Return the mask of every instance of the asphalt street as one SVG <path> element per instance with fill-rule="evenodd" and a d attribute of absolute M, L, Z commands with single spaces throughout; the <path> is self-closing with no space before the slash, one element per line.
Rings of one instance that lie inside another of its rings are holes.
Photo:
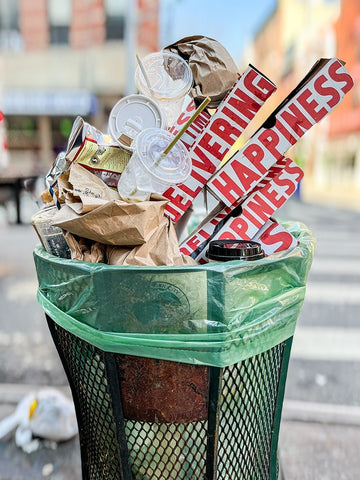
<path fill-rule="evenodd" d="M 305 302 L 299 318 L 294 339 L 286 387 L 283 420 L 280 437 L 280 450 L 286 480 L 357 480 L 360 466 L 356 445 L 360 445 L 360 326 L 358 319 L 360 296 L 360 212 L 304 203 L 291 199 L 276 215 L 277 219 L 303 221 L 318 239 L 315 257 L 309 276 Z M 2 392 L 10 391 L 17 386 L 26 392 L 26 386 L 37 385 L 66 386 L 66 378 L 48 331 L 43 312 L 36 302 L 37 279 L 32 257 L 33 246 L 39 242 L 32 227 L 27 221 L 24 225 L 8 224 L 14 219 L 11 209 L 6 212 L 0 209 L 0 303 L 2 312 L 0 318 L 0 383 L 4 387 Z M 60 445 L 57 449 L 45 448 L 30 455 L 20 452 L 10 439 L 0 443 L 0 480 L 36 480 L 43 478 L 74 480 L 81 479 L 77 439 Z M 20 393 L 11 400 L 1 399 L 0 419 L 12 410 Z M 23 216 L 26 221 L 37 208 L 25 198 Z M 43 467 L 50 464 L 51 474 L 45 476 Z"/>
<path fill-rule="evenodd" d="M 287 383 L 286 396 L 288 399 L 360 406 L 360 326 L 358 316 L 360 301 L 360 213 L 325 206 L 313 205 L 290 201 L 276 214 L 279 219 L 296 219 L 305 223 L 313 233 L 317 240 L 317 244 L 313 264 L 310 271 L 304 305 L 298 320 L 291 357 Z"/>

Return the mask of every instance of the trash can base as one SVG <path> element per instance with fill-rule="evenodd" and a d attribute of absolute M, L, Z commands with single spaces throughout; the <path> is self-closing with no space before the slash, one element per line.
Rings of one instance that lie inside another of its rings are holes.
<path fill-rule="evenodd" d="M 276 480 L 278 475 L 277 446 L 283 398 L 292 337 L 268 350 L 238 363 L 224 368 L 195 366 L 201 373 L 199 382 L 186 393 L 185 389 L 173 415 L 171 405 L 156 407 L 165 413 L 162 418 L 153 410 L 144 408 L 158 398 L 151 392 L 150 399 L 144 398 L 148 387 L 156 390 L 156 374 L 161 370 L 165 371 L 160 390 L 173 386 L 173 378 L 164 381 L 170 371 L 177 371 L 180 379 L 182 368 L 184 383 L 189 382 L 189 373 L 193 370 L 186 364 L 133 357 L 103 351 L 65 330 L 47 316 L 49 327 L 71 387 L 79 426 L 83 480 L 119 480 L 181 480 L 255 479 Z M 201 397 L 200 408 L 192 421 L 179 421 L 187 407 L 191 410 L 190 400 L 195 395 Z M 146 378 L 139 390 L 133 388 L 135 380 L 130 382 L 140 364 Z M 132 363 L 132 370 L 124 371 Z M 125 388 L 124 381 L 130 381 Z M 185 407 L 180 411 L 181 402 Z M 141 408 L 146 410 L 142 415 Z M 136 394 L 131 398 L 132 391 Z"/>

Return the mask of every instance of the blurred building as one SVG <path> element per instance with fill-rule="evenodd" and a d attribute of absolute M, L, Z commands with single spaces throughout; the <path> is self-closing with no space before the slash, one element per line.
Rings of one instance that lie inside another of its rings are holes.
<path fill-rule="evenodd" d="M 111 108 L 117 100 L 135 88 L 130 84 L 132 79 L 136 52 L 143 54 L 158 49 L 159 27 L 159 0 L 0 0 L 0 50 L 3 68 L 2 82 L 3 98 L 2 106 L 7 124 L 9 149 L 11 153 L 11 166 L 13 170 L 26 172 L 35 171 L 42 173 L 53 161 L 57 153 L 65 147 L 74 118 L 79 114 L 92 124 L 103 130 L 107 128 L 107 116 Z"/>
<path fill-rule="evenodd" d="M 290 156 L 298 161 L 306 170 L 306 178 L 320 187 L 329 186 L 334 182 L 347 184 L 351 183 L 355 188 L 360 187 L 360 110 L 359 106 L 360 94 L 359 86 L 360 64 L 360 0 L 279 0 L 273 12 L 260 28 L 246 54 L 253 64 L 274 81 L 278 88 L 277 92 L 267 101 L 262 113 L 262 121 L 273 110 L 300 81 L 319 58 L 338 57 L 346 62 L 346 67 L 355 80 L 355 86 L 347 95 L 342 103 L 328 116 L 310 130 L 290 151 Z"/>
<path fill-rule="evenodd" d="M 328 156 L 334 171 L 335 177 L 344 178 L 344 181 L 350 180 L 360 189 L 360 0 L 342 0 L 341 5 L 341 12 L 335 25 L 336 45 L 337 56 L 346 62 L 346 67 L 351 74 L 354 80 L 354 87 L 345 97 L 341 105 L 331 114 L 329 136 L 331 143 L 331 149 L 329 149 Z"/>

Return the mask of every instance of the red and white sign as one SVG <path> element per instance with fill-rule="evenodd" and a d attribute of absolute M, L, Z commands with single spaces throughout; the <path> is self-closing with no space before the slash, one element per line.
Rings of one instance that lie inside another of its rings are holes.
<path fill-rule="evenodd" d="M 252 239 L 252 241 L 255 241 L 261 244 L 263 250 L 266 256 L 285 250 L 294 248 L 298 243 L 297 239 L 288 231 L 284 227 L 280 225 L 273 219 L 269 219 L 257 233 Z"/>
<path fill-rule="evenodd" d="M 210 122 L 211 116 L 207 111 L 202 111 L 190 125 L 181 137 L 181 141 L 189 151 L 196 139 L 202 132 L 208 124 Z M 184 110 L 180 115 L 174 124 L 169 131 L 175 136 L 181 129 L 185 123 L 189 120 L 196 109 L 194 100 L 192 98 Z"/>
<path fill-rule="evenodd" d="M 265 186 L 268 182 L 270 180 L 274 178 L 286 165 L 288 159 L 285 157 L 281 157 L 268 171 L 266 175 L 257 183 L 248 195 L 249 197 L 249 195 Z"/>
<path fill-rule="evenodd" d="M 198 249 L 205 248 L 206 243 L 213 235 L 216 227 L 233 211 L 236 216 L 236 212 L 235 208 L 239 206 L 240 202 L 229 207 L 228 207 L 220 203 L 208 214 L 200 224 L 180 245 L 180 251 L 186 255 L 193 255 Z"/>
<path fill-rule="evenodd" d="M 196 139 L 190 150 L 193 168 L 191 174 L 186 183 L 169 188 L 163 195 L 170 200 L 165 209 L 165 214 L 175 222 L 180 218 L 189 207 L 230 149 L 268 97 L 277 89 L 273 83 L 253 67 L 249 66 L 247 70 L 239 78 L 232 89 L 211 117 L 209 122 L 201 134 Z"/>
<path fill-rule="evenodd" d="M 353 87 L 353 80 L 342 64 L 337 58 L 319 60 L 300 84 L 295 89 L 269 117 L 246 145 L 229 160 L 207 183 L 208 190 L 219 200 L 229 206 L 252 190 L 257 183 L 265 176 L 269 168 L 283 156 L 287 150 L 315 124 L 323 118 L 341 102 L 344 96 Z"/>
<path fill-rule="evenodd" d="M 303 172 L 299 166 L 291 159 L 287 158 L 284 166 L 269 179 L 263 187 L 255 191 L 243 201 L 238 200 L 233 206 L 220 206 L 224 204 L 219 204 L 219 212 L 213 211 L 194 233 L 191 234 L 182 244 L 180 249 L 182 253 L 190 255 L 201 264 L 206 260 L 206 253 L 208 249 L 208 241 L 218 239 L 236 239 L 251 240 L 279 207 L 281 207 L 295 191 L 299 182 L 303 176 Z M 215 228 L 226 216 L 229 216 L 225 224 L 215 232 Z M 239 206 L 239 213 L 236 211 Z"/>

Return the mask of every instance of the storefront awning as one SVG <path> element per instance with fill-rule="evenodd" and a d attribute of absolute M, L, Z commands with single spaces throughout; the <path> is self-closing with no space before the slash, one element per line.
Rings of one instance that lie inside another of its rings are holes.
<path fill-rule="evenodd" d="M 37 91 L 33 90 L 5 89 L 3 93 L 2 109 L 5 115 L 46 115 L 50 116 L 73 115 L 78 115 L 82 116 L 94 114 L 97 110 L 98 104 L 97 96 L 86 90 L 47 90 Z"/>

